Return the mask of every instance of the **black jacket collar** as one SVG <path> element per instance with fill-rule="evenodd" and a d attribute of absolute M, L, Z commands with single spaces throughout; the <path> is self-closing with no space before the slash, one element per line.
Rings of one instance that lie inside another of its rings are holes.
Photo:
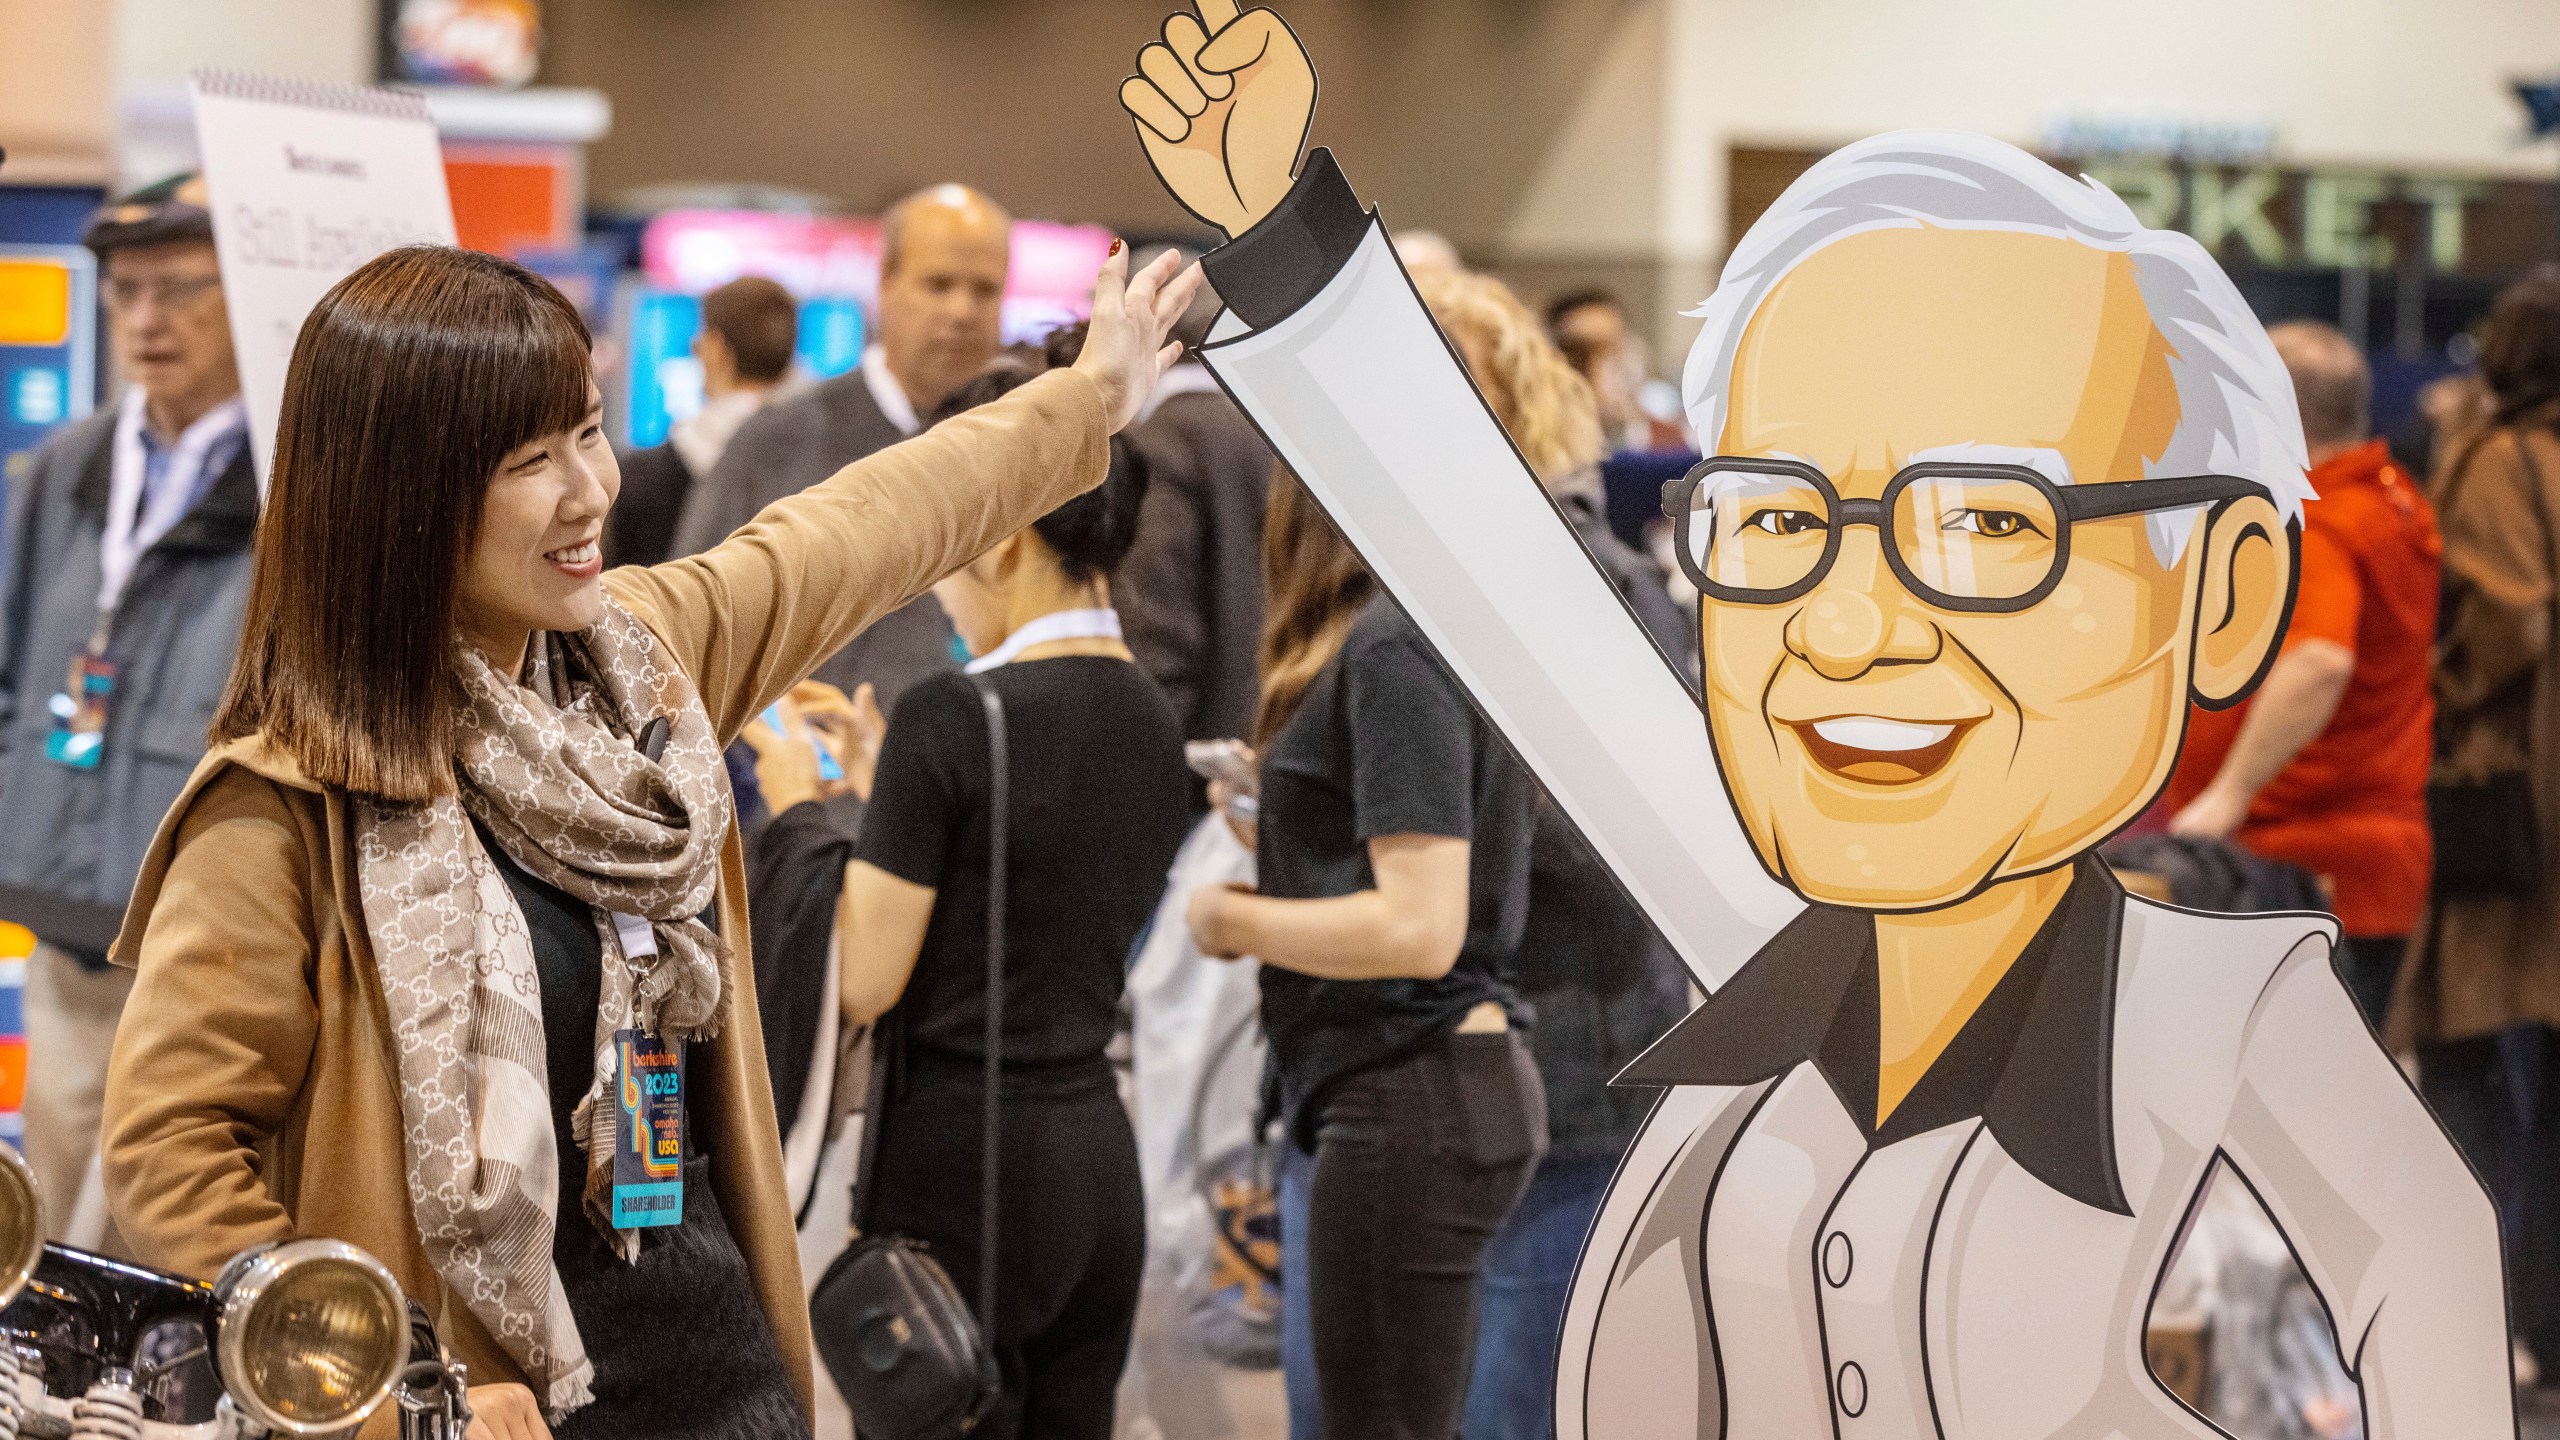
<path fill-rule="evenodd" d="M 2086 855 L 2076 863 L 2066 896 L 1956 1038 L 1882 1126 L 1875 1125 L 1878 1007 L 1874 929 L 1868 912 L 1815 904 L 1772 939 L 1734 977 L 1620 1075 L 1620 1083 L 1748 1085 L 1814 1062 L 1873 1145 L 1887 1144 L 1978 1114 L 2013 1159 L 2052 1188 L 2101 1210 L 2128 1215 L 2113 1148 L 2111 1073 L 2114 990 L 2124 894 L 2102 860 Z"/>
<path fill-rule="evenodd" d="M 244 436 L 230 461 L 188 513 L 156 542 L 152 548 L 202 553 L 226 553 L 246 548 L 254 534 L 259 502 L 251 447 Z M 114 430 L 110 427 L 84 470 L 72 497 L 79 512 L 103 527 L 111 496 Z"/>

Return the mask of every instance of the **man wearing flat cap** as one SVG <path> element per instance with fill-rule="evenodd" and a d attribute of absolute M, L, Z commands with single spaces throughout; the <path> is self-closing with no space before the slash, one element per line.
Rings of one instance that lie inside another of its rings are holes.
<path fill-rule="evenodd" d="M 62 1237 L 72 1222 L 96 1142 L 105 1063 L 130 977 L 105 963 L 145 846 L 203 751 L 206 726 L 230 670 L 242 621 L 258 495 L 203 180 L 187 175 L 143 189 L 97 212 L 83 240 L 100 258 L 110 350 L 125 388 L 120 404 L 62 428 L 12 476 L 0 570 L 0 918 L 27 925 L 41 941 L 29 969 L 25 1010 L 30 1049 L 25 1148 L 43 1186 L 49 1231 Z"/>

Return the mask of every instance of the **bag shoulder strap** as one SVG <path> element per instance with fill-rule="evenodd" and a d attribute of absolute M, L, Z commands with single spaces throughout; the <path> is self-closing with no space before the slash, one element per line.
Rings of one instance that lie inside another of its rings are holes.
<path fill-rule="evenodd" d="M 976 1310 L 986 1333 L 992 1335 L 998 1288 L 1000 1126 L 1005 977 L 1009 795 L 1009 760 L 1004 712 L 999 694 L 985 676 L 970 676 L 987 718 L 990 762 L 989 803 L 990 853 L 986 963 L 987 996 L 981 1165 L 980 1268 Z M 873 1062 L 852 1205 L 853 1223 L 858 1232 L 865 1227 L 885 1102 L 901 1031 L 895 1008 L 872 1028 Z"/>
<path fill-rule="evenodd" d="M 869 1026 L 867 1041 L 871 1048 L 868 1083 L 863 1098 L 861 1135 L 859 1140 L 850 1213 L 851 1228 L 857 1236 L 868 1231 L 868 1205 L 872 1189 L 887 1089 L 892 1075 L 894 1009 Z M 799 1222 L 805 1224 L 807 1205 Z M 819 1187 L 812 1186 L 812 1202 Z"/>
<path fill-rule="evenodd" d="M 998 1176 L 1000 1140 L 1008 871 L 1009 831 L 1009 756 L 1004 708 L 991 678 L 983 674 L 968 677 L 979 694 L 987 721 L 990 765 L 989 800 L 990 852 L 986 966 L 985 1069 L 982 1128 L 982 1164 L 978 1312 L 986 1333 L 992 1336 L 996 1322 L 999 1230 Z"/>

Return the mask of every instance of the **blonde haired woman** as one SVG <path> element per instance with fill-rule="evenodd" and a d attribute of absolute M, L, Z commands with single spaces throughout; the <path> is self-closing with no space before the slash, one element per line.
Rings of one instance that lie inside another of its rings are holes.
<path fill-rule="evenodd" d="M 1534 315 L 1501 280 L 1471 271 L 1444 271 L 1417 275 L 1415 284 L 1438 324 L 1457 348 L 1477 386 L 1523 456 L 1549 489 L 1597 487 L 1597 470 L 1607 448 L 1590 386 L 1555 346 Z"/>
<path fill-rule="evenodd" d="M 1652 1101 L 1647 1091 L 1611 1088 L 1609 1079 L 1685 1013 L 1686 983 L 1681 965 L 1558 808 L 1541 793 L 1533 822 L 1527 922 L 1510 976 L 1538 1017 L 1532 1048 L 1548 1101 L 1548 1150 L 1508 1222 L 1486 1248 L 1481 1325 L 1462 1432 L 1471 1440 L 1544 1440 L 1551 1432 L 1554 1355 L 1575 1259 L 1610 1177 Z M 1418 279 L 1419 289 L 1492 407 L 1596 561 L 1667 656 L 1691 656 L 1696 642 L 1656 563 L 1617 538 L 1605 522 L 1598 468 L 1604 437 L 1589 387 L 1510 290 L 1489 276 L 1461 273 Z"/>

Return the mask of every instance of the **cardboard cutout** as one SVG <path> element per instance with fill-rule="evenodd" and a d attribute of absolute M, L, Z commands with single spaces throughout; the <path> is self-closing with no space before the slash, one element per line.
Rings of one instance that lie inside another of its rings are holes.
<path fill-rule="evenodd" d="M 2094 852 L 2166 782 L 2191 704 L 2235 704 L 2271 663 L 2292 605 L 2304 464 L 2290 381 L 2235 288 L 2191 238 L 2143 228 L 2112 193 L 1981 136 L 1911 131 L 1854 144 L 1808 171 L 1736 245 L 1688 368 L 1686 398 L 1709 458 L 1664 497 L 1700 600 L 1704 693 L 1693 699 L 1624 608 L 1508 441 L 1329 153 L 1295 167 L 1317 93 L 1313 67 L 1279 15 L 1215 0 L 1170 19 L 1120 94 L 1171 193 L 1231 238 L 1203 262 L 1228 307 L 1203 357 L 1687 962 L 1710 998 L 1626 1075 L 1670 1088 L 1621 1168 L 1589 1239 L 1566 1317 L 1556 1421 L 1563 1440 L 1829 1436 L 2197 1436 L 2217 1433 L 2151 1375 L 2142 1346 L 2151 1299 L 2210 1172 L 2224 1161 L 2271 1212 L 2326 1306 L 2372 1436 L 2514 1434 L 2498 1235 L 2490 1200 L 2361 1019 L 2330 965 L 2338 929 L 2325 915 L 2203 916 L 2128 897 Z"/>

